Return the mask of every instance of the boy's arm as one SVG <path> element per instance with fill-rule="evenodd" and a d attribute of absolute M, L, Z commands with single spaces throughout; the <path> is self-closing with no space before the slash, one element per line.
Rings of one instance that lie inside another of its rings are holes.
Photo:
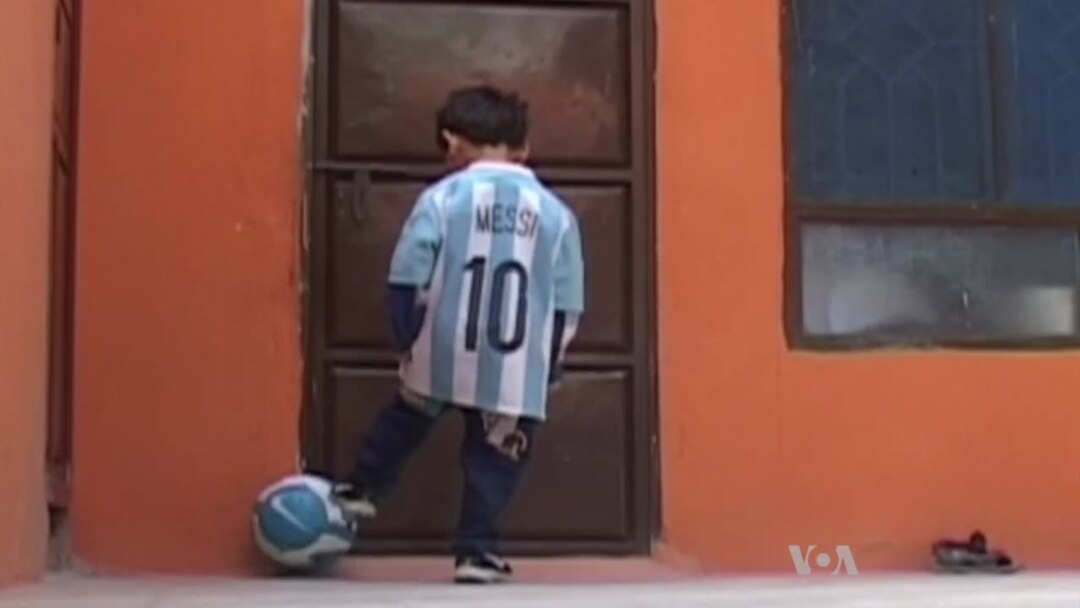
<path fill-rule="evenodd" d="M 417 338 L 425 316 L 426 310 L 418 304 L 418 291 L 417 287 L 390 284 L 388 288 L 387 303 L 390 313 L 392 345 L 399 353 L 408 352 Z"/>
<path fill-rule="evenodd" d="M 558 310 L 555 313 L 552 341 L 550 348 L 551 356 L 549 378 L 549 384 L 556 385 L 562 380 L 562 361 L 565 356 L 567 348 L 576 334 L 579 315 Z"/>
<path fill-rule="evenodd" d="M 408 351 L 416 339 L 426 311 L 418 306 L 418 293 L 430 284 L 438 255 L 442 245 L 442 225 L 435 197 L 425 192 L 418 201 L 404 227 L 394 250 L 388 282 L 387 304 L 390 311 L 392 335 L 395 347 L 402 352 Z"/>
<path fill-rule="evenodd" d="M 555 285 L 554 294 L 555 316 L 551 348 L 551 368 L 550 383 L 557 383 L 561 377 L 561 365 L 567 349 L 576 334 L 579 317 L 584 311 L 584 264 L 580 233 L 576 219 L 570 214 L 569 223 L 559 244 L 554 267 L 554 277 Z"/>

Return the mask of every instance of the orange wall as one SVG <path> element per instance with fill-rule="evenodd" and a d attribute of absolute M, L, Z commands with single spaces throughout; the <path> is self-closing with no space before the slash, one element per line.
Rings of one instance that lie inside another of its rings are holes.
<path fill-rule="evenodd" d="M 53 85 L 52 4 L 35 0 L 5 0 L 0 3 L 0 91 L 0 183 L 4 188 L 0 205 L 0 285 L 4 285 L 0 306 L 0 519 L 0 584 L 37 577 L 43 566 L 46 529 L 44 451 L 47 369 L 48 249 L 51 167 L 51 117 Z"/>
<path fill-rule="evenodd" d="M 1080 528 L 1071 525 L 1080 509 L 1080 484 L 1053 464 L 1080 461 L 1079 359 L 1066 355 L 815 355 L 790 353 L 782 336 L 782 153 L 778 0 L 659 0 L 659 83 L 660 359 L 665 539 L 673 548 L 726 571 L 792 571 L 788 544 L 851 545 L 861 569 L 923 567 L 931 539 L 981 526 L 1032 566 L 1080 566 Z M 246 511 L 258 487 L 291 467 L 296 457 L 300 375 L 297 243 L 301 163 L 298 130 L 303 3 L 298 0 L 232 0 L 215 4 L 213 19 L 184 0 L 97 0 L 87 3 L 84 28 L 76 357 L 75 547 L 80 556 L 103 570 L 238 571 L 251 567 Z"/>
<path fill-rule="evenodd" d="M 298 0 L 231 0 L 192 7 L 191 0 L 95 0 L 84 3 L 75 361 L 75 476 L 73 486 L 75 551 L 92 566 L 105 570 L 238 571 L 251 566 L 249 510 L 254 495 L 266 482 L 296 466 L 300 393 L 299 235 L 301 150 L 299 143 L 303 3 Z"/>
<path fill-rule="evenodd" d="M 1032 567 L 1080 566 L 1080 484 L 1071 466 L 1080 461 L 1080 357 L 1068 354 L 919 354 L 819 355 L 793 353 L 786 348 L 782 332 L 782 177 L 779 9 L 777 0 L 659 0 L 659 153 L 661 400 L 665 528 L 668 543 L 718 569 L 793 572 L 788 544 L 851 545 L 860 569 L 927 567 L 929 543 L 940 535 L 963 535 L 977 525 Z"/>

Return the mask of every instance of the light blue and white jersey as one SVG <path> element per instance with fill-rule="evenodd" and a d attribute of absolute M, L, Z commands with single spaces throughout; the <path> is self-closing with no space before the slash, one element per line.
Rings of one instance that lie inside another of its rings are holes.
<path fill-rule="evenodd" d="M 432 399 L 509 415 L 541 419 L 545 418 L 555 310 L 565 311 L 568 318 L 562 349 L 573 336 L 573 320 L 584 311 L 584 268 L 579 227 L 571 210 L 522 165 L 479 161 L 428 188 L 421 196 L 403 230 L 393 256 L 389 280 L 390 284 L 419 286 L 427 310 L 416 341 L 401 368 L 402 383 L 409 390 Z"/>

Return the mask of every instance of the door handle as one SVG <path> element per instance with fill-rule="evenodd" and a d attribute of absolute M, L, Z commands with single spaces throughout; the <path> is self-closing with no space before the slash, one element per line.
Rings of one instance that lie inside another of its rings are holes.
<path fill-rule="evenodd" d="M 351 174 L 351 180 L 336 180 L 335 193 L 336 202 L 342 214 L 347 213 L 356 225 L 363 224 L 369 216 L 370 197 L 373 184 L 376 180 L 382 183 L 431 181 L 433 177 L 423 170 L 411 170 L 398 167 L 376 165 L 359 168 L 354 165 L 350 166 L 343 163 L 324 163 L 313 165 L 314 170 L 332 171 L 342 176 Z"/>

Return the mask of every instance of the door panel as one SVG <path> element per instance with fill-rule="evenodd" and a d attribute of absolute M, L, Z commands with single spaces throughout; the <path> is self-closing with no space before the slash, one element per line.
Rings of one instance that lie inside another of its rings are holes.
<path fill-rule="evenodd" d="M 327 272 L 327 287 L 331 309 L 328 314 L 330 346 L 367 348 L 389 348 L 389 331 L 387 323 L 376 322 L 388 319 L 383 290 L 371 288 L 384 283 L 397 236 L 425 184 L 416 182 L 400 181 L 357 186 L 352 181 L 340 180 L 332 183 L 330 196 L 331 206 L 327 228 L 331 255 Z M 553 188 L 575 211 L 582 229 L 584 254 L 589 267 L 586 291 L 589 313 L 583 320 L 579 336 L 574 345 L 575 351 L 628 349 L 631 342 L 631 258 L 627 246 L 631 241 L 631 203 L 627 188 L 620 186 L 569 187 Z"/>
<path fill-rule="evenodd" d="M 629 188 L 622 186 L 555 186 L 554 191 L 575 211 L 582 234 L 583 252 L 587 265 L 586 297 L 588 312 L 583 318 L 579 334 L 574 343 L 574 349 L 578 351 L 604 350 L 619 351 L 629 350 L 632 345 L 632 320 L 631 311 L 633 296 L 631 275 L 632 257 L 629 246 L 632 241 L 632 203 Z"/>
<path fill-rule="evenodd" d="M 389 348 L 390 338 L 384 288 L 393 250 L 400 230 L 425 184 L 415 182 L 402 182 L 374 184 L 366 188 L 362 203 L 357 202 L 355 187 L 350 181 L 336 181 L 332 186 L 330 218 L 327 227 L 330 238 L 330 256 L 327 280 L 330 308 L 328 332 L 331 345 L 370 348 Z"/>
<path fill-rule="evenodd" d="M 652 241 L 649 38 L 649 0 L 547 0 L 534 2 L 329 0 L 315 4 L 317 10 L 312 191 L 307 335 L 309 392 L 305 413 L 305 458 L 307 469 L 336 477 L 346 475 L 365 430 L 398 386 L 384 300 L 388 264 L 399 233 L 421 190 L 441 175 L 433 114 L 449 89 L 482 81 L 519 91 L 531 103 L 533 168 L 577 213 L 585 243 L 587 312 L 568 359 L 566 384 L 551 402 L 523 487 L 503 522 L 508 551 L 529 554 L 642 553 L 650 549 L 655 520 Z M 444 551 L 460 503 L 460 415 L 450 413 L 403 472 L 400 485 L 383 506 L 379 520 L 363 533 L 361 551 L 417 554 Z"/>
<path fill-rule="evenodd" d="M 630 443 L 625 412 L 612 411 L 629 403 L 630 377 L 623 371 L 602 372 L 569 372 L 561 390 L 552 399 L 549 418 L 537 433 L 528 478 L 506 516 L 503 531 L 508 538 L 525 541 L 558 538 L 617 541 L 628 535 L 630 519 L 625 461 Z M 419 540 L 426 549 L 445 545 L 460 509 L 461 473 L 457 465 L 463 427 L 459 413 L 450 411 L 438 423 L 431 436 L 402 473 L 407 480 L 382 504 L 380 517 L 362 532 L 365 539 Z M 339 475 L 349 470 L 359 444 L 381 406 L 389 403 L 398 384 L 394 368 L 338 368 L 333 369 L 329 393 L 333 402 L 331 428 L 335 429 L 333 468 Z"/>
<path fill-rule="evenodd" d="M 560 538 L 598 540 L 620 540 L 630 533 L 629 469 L 626 464 L 632 444 L 627 425 L 631 379 L 624 370 L 611 370 L 601 372 L 571 371 L 549 405 L 549 418 L 537 433 L 534 456 L 525 482 L 506 517 L 505 529 L 508 536 L 517 539 L 537 539 Z"/>
<path fill-rule="evenodd" d="M 619 164 L 629 159 L 629 129 L 627 27 L 626 11 L 618 6 L 589 8 L 517 5 L 511 6 L 425 2 L 353 2 L 340 4 L 335 41 L 336 111 L 335 151 L 338 156 L 432 161 L 436 153 L 431 112 L 450 89 L 467 83 L 492 81 L 519 92 L 529 100 L 536 129 L 532 143 L 537 162 Z"/>
<path fill-rule="evenodd" d="M 455 415 L 443 420 L 403 471 L 402 476 L 406 481 L 400 484 L 380 508 L 380 516 L 373 525 L 363 531 L 364 539 L 426 540 L 435 541 L 443 540 L 456 516 L 460 493 L 460 472 L 456 465 L 461 433 L 460 418 Z M 377 368 L 370 367 L 354 368 L 334 368 L 328 389 L 333 409 L 331 427 L 335 433 L 333 461 L 335 474 L 343 475 L 350 469 L 357 448 L 380 408 L 389 404 L 398 385 L 396 371 L 393 367 Z"/>

